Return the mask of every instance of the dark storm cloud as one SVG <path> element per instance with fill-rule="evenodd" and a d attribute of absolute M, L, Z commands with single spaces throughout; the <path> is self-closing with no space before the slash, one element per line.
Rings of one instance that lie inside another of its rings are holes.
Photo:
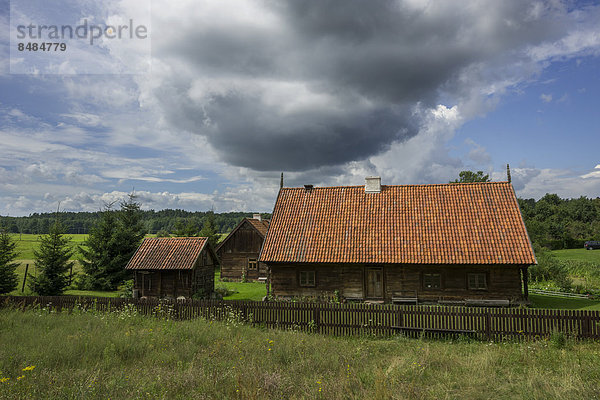
<path fill-rule="evenodd" d="M 362 160 L 386 150 L 393 142 L 405 140 L 417 134 L 422 123 L 418 111 L 436 106 L 441 90 L 456 96 L 477 83 L 476 79 L 467 82 L 461 74 L 469 67 L 512 57 L 528 45 L 553 38 L 553 31 L 559 23 L 549 24 L 546 6 L 536 11 L 528 2 L 427 2 L 425 6 L 412 6 L 414 2 L 345 0 L 341 1 L 254 2 L 254 18 L 228 20 L 227 13 L 212 17 L 203 11 L 186 17 L 197 20 L 196 24 L 183 24 L 175 39 L 159 42 L 155 50 L 171 63 L 172 71 L 155 91 L 168 120 L 177 127 L 204 136 L 226 163 L 258 170 L 304 170 Z M 222 2 L 216 7 L 226 7 L 232 3 Z"/>

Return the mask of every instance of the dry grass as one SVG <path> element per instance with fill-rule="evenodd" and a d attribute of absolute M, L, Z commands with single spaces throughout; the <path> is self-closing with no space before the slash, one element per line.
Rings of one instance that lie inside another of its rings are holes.
<path fill-rule="evenodd" d="M 338 399 L 514 399 L 561 399 L 596 398 L 600 396 L 600 345 L 592 342 L 577 343 L 569 341 L 560 348 L 547 341 L 524 343 L 490 343 L 463 341 L 436 341 L 401 338 L 384 339 L 370 338 L 339 338 L 293 332 L 263 330 L 240 325 L 234 321 L 223 323 L 200 320 L 176 322 L 138 316 L 131 313 L 97 314 L 93 313 L 55 314 L 1 310 L 0 318 L 0 378 L 10 378 L 0 384 L 0 398 L 73 399 L 219 398 L 244 399 L 313 399 L 317 398 Z M 33 370 L 23 371 L 27 366 L 36 366 Z"/>

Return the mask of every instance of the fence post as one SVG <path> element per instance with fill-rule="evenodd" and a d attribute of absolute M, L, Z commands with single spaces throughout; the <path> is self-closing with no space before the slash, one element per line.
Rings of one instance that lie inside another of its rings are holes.
<path fill-rule="evenodd" d="M 491 312 L 489 308 L 486 308 L 485 311 L 486 312 L 485 317 L 485 330 L 486 336 L 488 340 L 491 340 Z"/>
<path fill-rule="evenodd" d="M 319 305 L 320 304 L 316 303 L 314 304 L 313 305 L 313 320 L 316 331 L 319 332 L 320 330 L 320 314 Z"/>
<path fill-rule="evenodd" d="M 22 287 L 22 292 L 23 294 L 24 290 L 28 273 L 28 270 L 29 264 L 26 264 L 25 274 L 24 275 Z"/>

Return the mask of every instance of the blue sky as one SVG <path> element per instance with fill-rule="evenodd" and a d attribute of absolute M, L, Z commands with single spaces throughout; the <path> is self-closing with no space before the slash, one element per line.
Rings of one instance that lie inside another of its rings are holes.
<path fill-rule="evenodd" d="M 24 0 L 12 3 L 0 0 L 0 215 L 21 215 L 55 210 L 59 202 L 66 211 L 95 211 L 135 190 L 144 208 L 231 211 L 272 211 L 282 171 L 287 185 L 361 185 L 367 175 L 381 175 L 383 184 L 420 184 L 449 182 L 463 169 L 483 170 L 495 180 L 506 180 L 506 163 L 510 163 L 515 190 L 518 196 L 538 198 L 549 192 L 565 197 L 600 197 L 600 116 L 600 5 L 594 2 L 531 1 L 473 2 L 458 8 L 453 1 L 346 1 L 342 3 L 313 1 L 272 3 L 259 0 L 220 1 L 112 0 L 100 3 L 85 0 L 59 1 Z M 100 40 L 93 46 L 78 40 L 67 41 L 70 51 L 51 55 L 18 53 L 13 16 L 23 20 L 78 24 L 85 20 L 103 27 L 132 19 L 148 26 L 149 38 L 142 40 Z"/>

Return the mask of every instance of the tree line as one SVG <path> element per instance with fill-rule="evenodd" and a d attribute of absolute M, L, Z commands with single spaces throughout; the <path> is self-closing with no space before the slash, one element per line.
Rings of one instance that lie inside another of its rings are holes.
<path fill-rule="evenodd" d="M 149 210 L 140 210 L 141 222 L 148 233 L 174 234 L 180 236 L 179 233 L 193 231 L 197 232 L 202 229 L 207 220 L 214 217 L 214 224 L 217 232 L 224 233 L 231 231 L 242 218 L 253 216 L 248 212 L 238 212 L 214 213 L 210 211 L 204 212 L 197 211 L 193 212 L 179 209 L 166 209 L 161 211 Z M 54 213 L 33 213 L 28 216 L 18 217 L 0 216 L 0 224 L 10 233 L 35 234 L 48 234 L 55 218 Z M 61 222 L 68 234 L 87 234 L 102 217 L 103 209 L 96 212 L 61 212 Z M 262 218 L 269 219 L 271 214 L 261 213 Z"/>

